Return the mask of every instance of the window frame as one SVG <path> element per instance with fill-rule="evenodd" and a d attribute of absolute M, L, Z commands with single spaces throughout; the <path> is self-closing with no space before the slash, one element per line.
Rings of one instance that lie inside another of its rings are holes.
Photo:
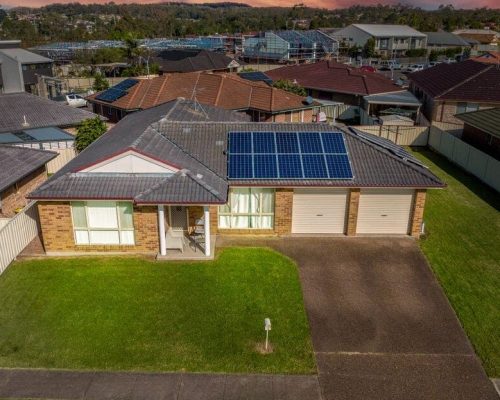
<path fill-rule="evenodd" d="M 89 218 L 88 205 L 89 201 L 82 200 L 84 201 L 70 201 L 70 207 L 74 240 L 75 245 L 80 246 L 136 246 L 135 237 L 135 230 L 133 214 L 133 206 L 132 202 L 122 201 L 92 200 L 92 202 L 103 202 L 114 203 L 114 207 L 116 214 L 117 224 L 117 228 L 101 228 L 91 227 L 89 223 Z M 97 231 L 108 232 L 112 231 L 118 233 L 118 243 L 91 243 L 91 231 Z M 122 222 L 120 216 L 120 205 L 124 203 L 127 204 L 131 204 L 132 208 L 132 228 L 126 228 L 122 227 Z M 75 225 L 74 212 L 74 203 L 83 203 L 84 211 L 85 211 L 86 227 L 78 227 Z M 87 243 L 78 243 L 77 238 L 77 231 L 80 232 L 86 231 L 88 240 Z M 121 232 L 132 232 L 132 243 L 123 243 Z"/>
<path fill-rule="evenodd" d="M 218 206 L 218 216 L 217 220 L 219 229 L 226 229 L 235 230 L 239 229 L 250 230 L 274 230 L 275 224 L 275 211 L 276 207 L 275 203 L 276 199 L 276 192 L 275 188 L 255 187 L 237 187 L 237 189 L 248 189 L 248 195 L 250 199 L 253 190 L 259 190 L 259 198 L 258 213 L 252 212 L 240 213 L 232 211 L 231 201 L 232 197 L 232 188 L 229 192 L 228 201 L 225 205 Z M 271 217 L 271 227 L 267 228 L 257 227 L 252 227 L 250 222 L 252 218 L 262 218 L 265 217 Z M 264 190 L 272 191 L 272 212 L 263 212 L 263 196 Z M 232 225 L 233 217 L 248 217 L 248 227 L 243 228 L 239 227 L 233 227 Z M 221 226 L 221 217 L 229 217 L 229 227 L 225 226 Z M 228 211 L 223 211 L 225 206 L 230 210 Z M 248 200 L 249 210 L 251 202 Z"/>

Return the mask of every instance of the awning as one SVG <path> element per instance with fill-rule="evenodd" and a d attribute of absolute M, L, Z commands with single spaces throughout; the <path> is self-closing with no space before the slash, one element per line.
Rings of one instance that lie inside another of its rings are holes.
<path fill-rule="evenodd" d="M 418 107 L 421 106 L 421 102 L 409 91 L 400 91 L 402 92 L 387 93 L 364 96 L 364 100 L 371 104 L 376 104 L 399 105 Z"/>

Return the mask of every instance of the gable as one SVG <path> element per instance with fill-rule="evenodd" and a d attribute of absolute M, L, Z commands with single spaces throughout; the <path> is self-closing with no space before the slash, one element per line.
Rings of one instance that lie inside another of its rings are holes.
<path fill-rule="evenodd" d="M 140 174 L 142 173 L 146 174 L 155 173 L 172 174 L 178 171 L 177 169 L 155 160 L 133 151 L 128 151 L 112 158 L 91 166 L 81 171 L 81 172 L 104 173 L 136 173 Z"/>

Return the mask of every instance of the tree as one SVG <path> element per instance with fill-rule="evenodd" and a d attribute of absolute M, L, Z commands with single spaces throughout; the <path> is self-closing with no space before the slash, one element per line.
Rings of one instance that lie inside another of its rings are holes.
<path fill-rule="evenodd" d="M 289 80 L 279 80 L 273 83 L 273 87 L 293 93 L 297 95 L 305 97 L 307 93 L 305 89 L 299 85 Z"/>
<path fill-rule="evenodd" d="M 374 38 L 369 38 L 364 45 L 362 51 L 363 57 L 367 58 L 374 57 L 375 55 L 375 47 L 376 43 Z"/>
<path fill-rule="evenodd" d="M 107 79 L 101 74 L 97 73 L 94 78 L 94 82 L 92 88 L 97 92 L 105 90 L 109 88 L 109 83 Z"/>
<path fill-rule="evenodd" d="M 75 147 L 77 152 L 81 152 L 93 142 L 106 132 L 107 129 L 106 124 L 98 117 L 93 118 L 85 120 L 77 127 L 77 132 L 75 140 Z"/>

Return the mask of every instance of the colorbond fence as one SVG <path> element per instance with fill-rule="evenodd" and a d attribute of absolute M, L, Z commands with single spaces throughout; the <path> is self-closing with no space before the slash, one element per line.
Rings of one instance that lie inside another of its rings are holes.
<path fill-rule="evenodd" d="M 430 128 L 429 146 L 433 149 L 481 180 L 482 181 L 496 190 L 500 192 L 500 161 L 484 153 L 463 141 L 459 138 L 452 134 L 444 131 L 434 126 Z"/>
<path fill-rule="evenodd" d="M 38 234 L 39 230 L 38 219 L 38 213 L 35 201 L 31 202 L 18 214 L 13 218 L 4 226 L 0 230 L 0 274 L 3 273 L 10 264 L 24 249 Z"/>
<path fill-rule="evenodd" d="M 47 163 L 47 172 L 51 174 L 55 173 L 76 156 L 76 152 L 74 148 L 69 148 L 65 149 L 59 149 L 56 151 L 60 154 L 57 157 Z"/>
<path fill-rule="evenodd" d="M 353 126 L 353 128 L 381 137 L 388 139 L 399 145 L 416 146 L 427 146 L 429 135 L 429 128 L 425 126 L 406 126 L 400 125 L 396 126 L 386 125 L 361 125 L 359 126 Z"/>

